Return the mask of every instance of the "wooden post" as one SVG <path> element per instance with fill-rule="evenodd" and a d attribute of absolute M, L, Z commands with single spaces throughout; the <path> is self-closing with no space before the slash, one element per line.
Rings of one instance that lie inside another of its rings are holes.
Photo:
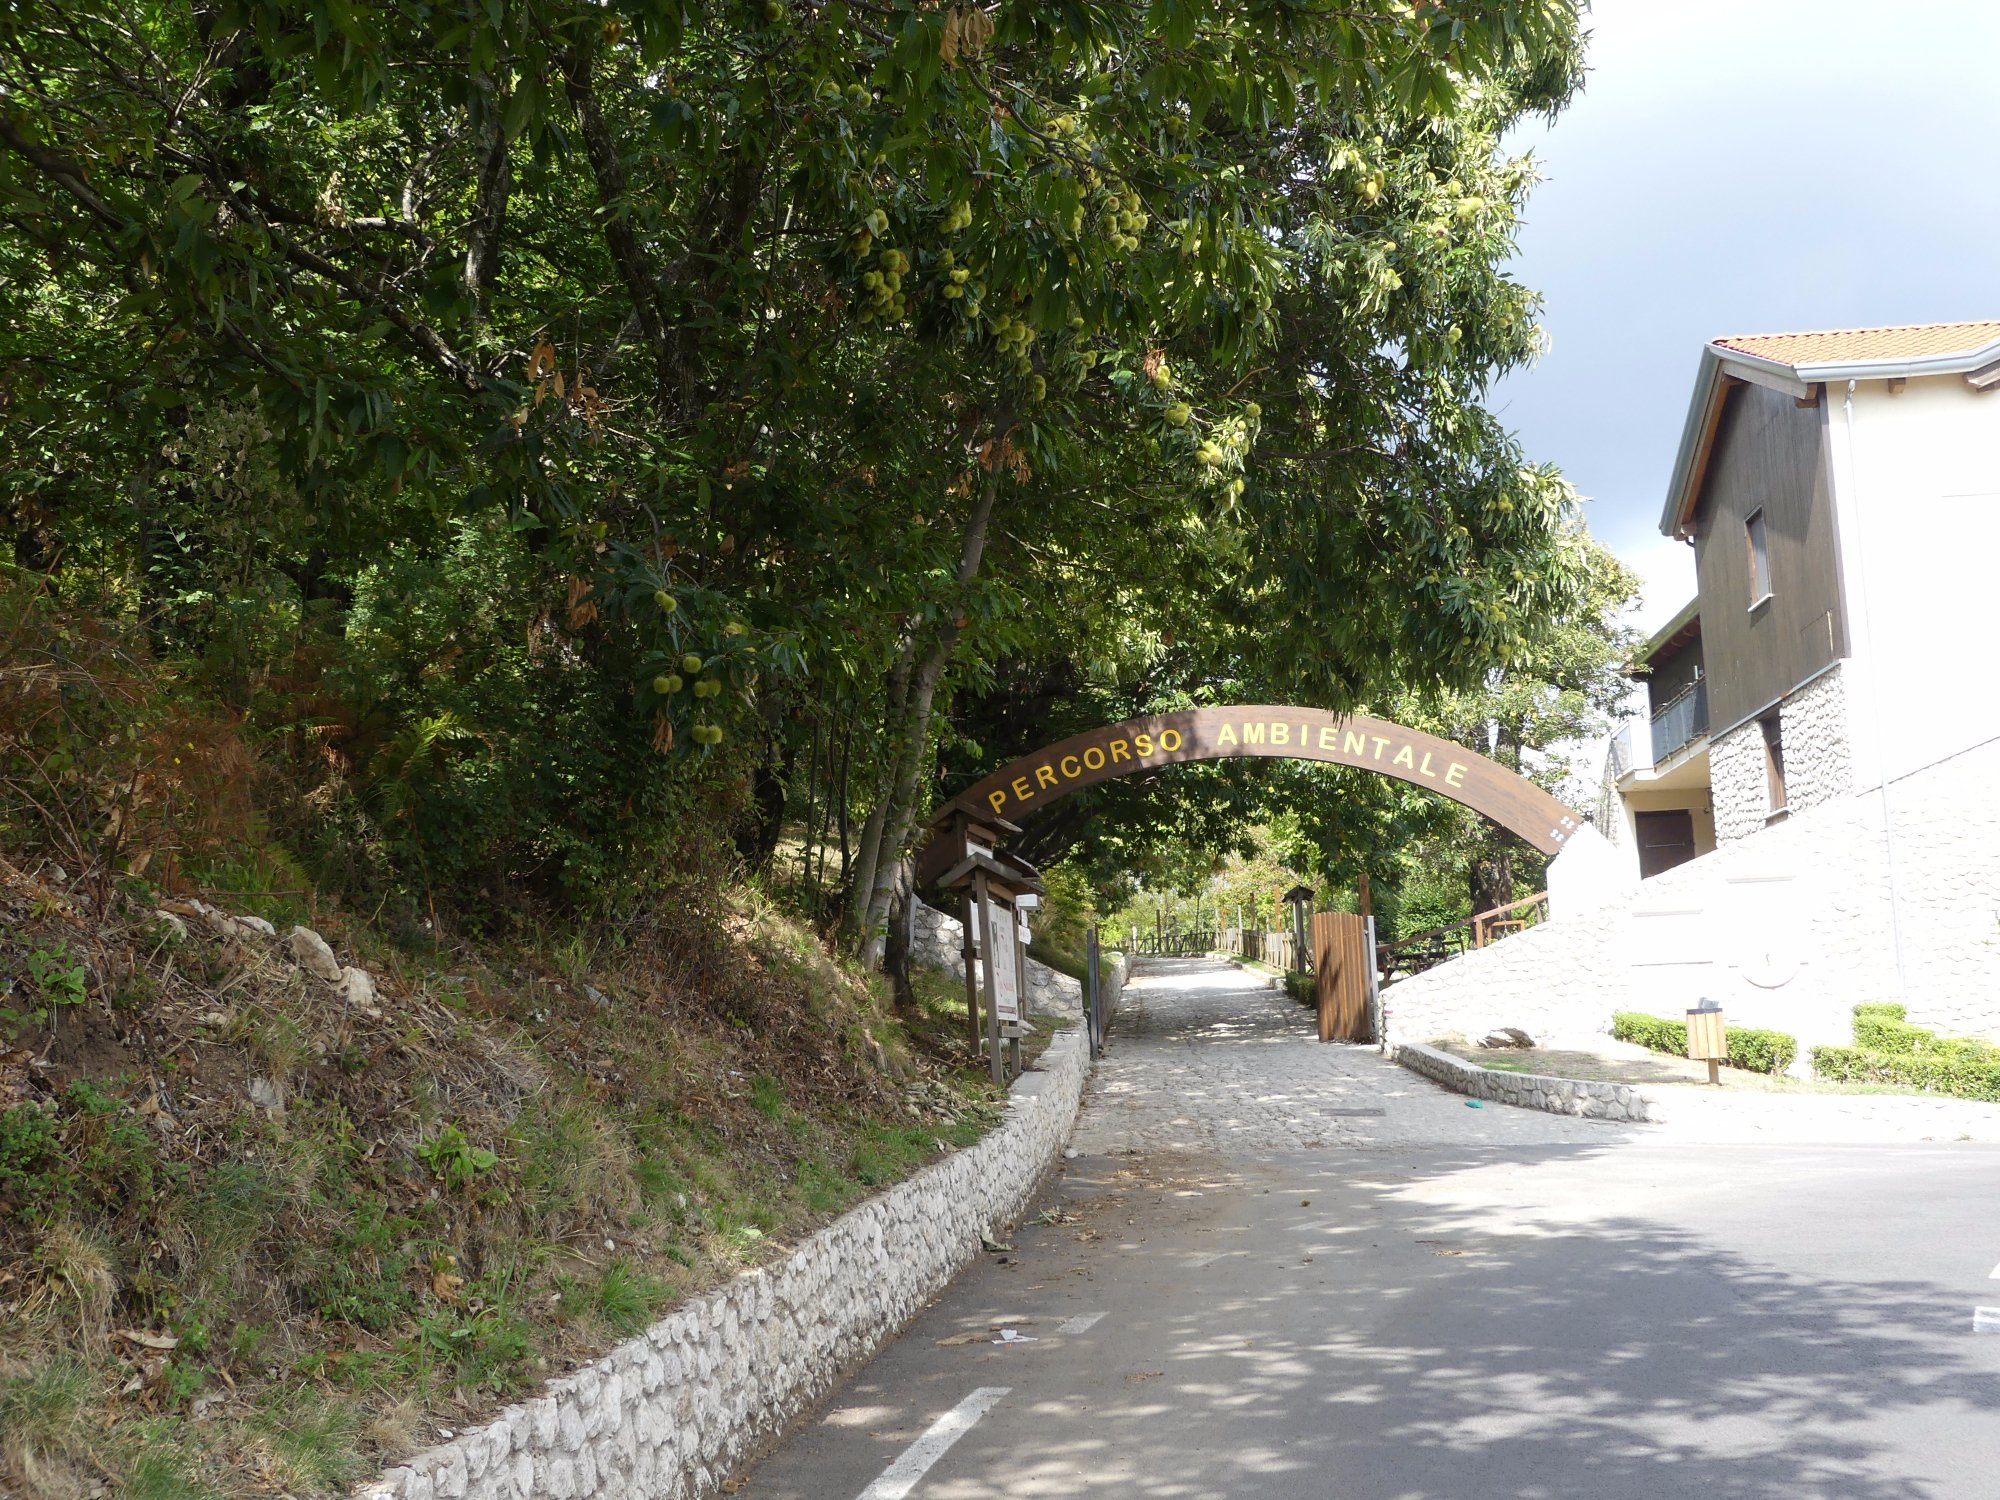
<path fill-rule="evenodd" d="M 975 891 L 980 910 L 981 946 L 985 955 L 983 985 L 986 1014 L 985 1036 L 989 1062 L 990 1077 L 996 1085 L 1005 1085 L 1004 1064 L 1000 1044 L 993 955 L 998 943 L 994 928 L 994 913 L 988 890 L 988 879 L 984 870 L 975 873 Z"/>
<path fill-rule="evenodd" d="M 1031 1015 L 1026 969 L 1026 948 L 1019 940 L 1020 928 L 1018 909 L 1010 910 L 1009 928 L 1014 947 L 1013 953 L 1016 996 L 1016 1035 L 1008 1038 L 1006 1071 L 1009 1077 L 1017 1077 L 1022 1069 L 1022 1043 L 1019 1031 Z"/>
<path fill-rule="evenodd" d="M 1372 893 L 1370 875 L 1365 869 L 1359 874 L 1357 891 L 1358 895 L 1358 914 L 1364 917 L 1372 917 Z"/>
<path fill-rule="evenodd" d="M 975 885 L 974 890 L 966 892 L 962 938 L 962 947 L 968 1010 L 968 1042 L 972 1056 L 978 1056 L 981 1036 L 977 971 L 979 949 L 974 937 L 974 929 L 978 911 L 979 886 Z"/>

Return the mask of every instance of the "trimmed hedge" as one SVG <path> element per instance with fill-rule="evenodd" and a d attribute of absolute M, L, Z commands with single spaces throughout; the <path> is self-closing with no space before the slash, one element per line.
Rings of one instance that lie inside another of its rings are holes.
<path fill-rule="evenodd" d="M 1791 1034 L 1760 1028 L 1724 1027 L 1728 1066 L 1765 1074 L 1781 1074 L 1797 1056 L 1798 1042 Z M 1613 1014 L 1613 1035 L 1621 1040 L 1639 1043 L 1653 1050 L 1683 1057 L 1687 1055 L 1686 1021 L 1622 1011 Z"/>
<path fill-rule="evenodd" d="M 1905 1006 L 1899 1003 L 1885 1002 L 1856 1004 L 1851 1012 L 1857 1021 L 1864 1019 L 1883 1019 L 1901 1022 L 1907 1020 L 1907 1011 Z"/>
<path fill-rule="evenodd" d="M 1816 1076 L 1837 1081 L 1894 1084 L 1965 1099 L 2000 1102 L 2000 1056 L 1987 1049 L 1952 1049 L 1903 1053 L 1872 1051 L 1858 1047 L 1822 1046 L 1812 1048 L 1811 1059 Z"/>
<path fill-rule="evenodd" d="M 1880 1016 L 1862 1016 L 1858 1006 L 1853 1024 L 1854 1046 L 1859 1049 L 1886 1053 L 1903 1054 L 1919 1051 L 1924 1041 L 1935 1040 L 1932 1033 L 1899 1019 Z"/>
<path fill-rule="evenodd" d="M 1284 975 L 1284 985 L 1287 992 L 1293 1000 L 1304 1005 L 1315 1005 L 1317 1000 L 1316 979 L 1312 974 L 1290 972 Z"/>
<path fill-rule="evenodd" d="M 1975 1038 L 1941 1037 L 1926 1029 L 1906 1023 L 1906 1008 L 1895 1004 L 1866 1004 L 1853 1007 L 1854 1047 L 1822 1046 L 1812 1050 L 1812 1063 L 1816 1076 L 1837 1081 L 1887 1083 L 1974 1100 L 2000 1101 L 2000 1048 Z"/>

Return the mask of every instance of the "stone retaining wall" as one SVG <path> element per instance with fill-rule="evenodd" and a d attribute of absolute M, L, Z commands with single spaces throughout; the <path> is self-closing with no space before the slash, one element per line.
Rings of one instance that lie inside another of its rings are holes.
<path fill-rule="evenodd" d="M 1412 1043 L 1391 1043 L 1385 1049 L 1397 1063 L 1454 1091 L 1471 1097 L 1559 1114 L 1622 1121 L 1653 1120 L 1650 1097 L 1630 1085 L 1569 1079 L 1486 1069 L 1433 1047 Z"/>
<path fill-rule="evenodd" d="M 765 1443 L 816 1403 L 845 1371 L 864 1360 L 936 1295 L 978 1253 L 981 1230 L 1006 1224 L 1023 1210 L 1071 1132 L 1088 1067 L 1086 1040 L 1073 1028 L 1054 1037 L 1036 1069 L 1015 1082 L 1003 1122 L 976 1145 L 957 1152 L 839 1218 L 780 1260 L 697 1299 L 587 1368 L 550 1383 L 542 1396 L 507 1408 L 494 1421 L 412 1458 L 358 1493 L 365 1500 L 697 1500 L 712 1493 Z"/>
<path fill-rule="evenodd" d="M 963 925 L 961 921 L 918 900 L 913 915 L 911 961 L 964 978 Z M 1080 1017 L 1082 1009 L 1082 982 L 1029 957 L 1025 961 L 1026 987 L 1030 1013 Z"/>

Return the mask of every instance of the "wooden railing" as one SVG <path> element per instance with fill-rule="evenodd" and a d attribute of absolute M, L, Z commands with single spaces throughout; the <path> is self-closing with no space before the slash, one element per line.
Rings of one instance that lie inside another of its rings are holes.
<path fill-rule="evenodd" d="M 1428 929 L 1377 946 L 1378 969 L 1384 981 L 1417 974 L 1470 950 L 1482 947 L 1547 918 L 1547 891 L 1543 891 L 1511 903 L 1478 913 L 1462 921 Z"/>

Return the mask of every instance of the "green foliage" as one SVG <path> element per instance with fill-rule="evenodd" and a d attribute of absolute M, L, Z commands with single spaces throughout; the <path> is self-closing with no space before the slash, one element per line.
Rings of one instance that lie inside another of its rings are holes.
<path fill-rule="evenodd" d="M 1853 1009 L 1855 1043 L 1852 1047 L 1823 1046 L 1812 1049 L 1812 1063 L 1817 1076 L 1843 1081 L 1889 1083 L 1971 1099 L 2000 1100 L 2000 1046 L 1977 1038 L 1944 1037 L 1906 1022 L 1907 1009 L 1898 1003 L 1857 1004 Z"/>
<path fill-rule="evenodd" d="M 1147 699 L 1235 680 L 1338 707 L 1444 683 L 1467 691 L 1516 660 L 1586 586 L 1567 486 L 1530 464 L 1483 403 L 1491 381 L 1536 351 L 1535 300 L 1505 270 L 1534 169 L 1502 148 L 1515 122 L 1562 106 L 1581 77 L 1579 21 L 1570 0 L 1517 0 L 1419 15 L 1383 0 L 1352 7 L 1011 7 L 899 9 L 892 24 L 855 8 L 629 7 L 503 0 L 444 28 L 403 4 L 321 9 L 284 0 L 200 17 L 89 1 L 61 12 L 17 7 L 0 26 L 0 357 L 15 375 L 0 453 L 0 553 L 141 630 L 147 648 L 283 748 L 314 796 L 292 837 L 320 877 L 423 905 L 515 893 L 602 910 L 693 817 L 736 814 L 836 724 L 853 750 L 840 797 L 900 845 L 930 787 L 931 714 L 1032 643 L 1053 641 Z"/>
<path fill-rule="evenodd" d="M 1902 1052 L 1871 1051 L 1863 1047 L 1814 1046 L 1810 1057 L 1816 1077 L 1837 1081 L 1891 1084 L 1968 1099 L 2000 1102 L 2000 1051 L 1988 1048 L 1943 1049 Z"/>
<path fill-rule="evenodd" d="M 1053 942 L 1047 941 L 1038 931 L 1035 942 L 1028 947 L 1029 957 L 1081 983 L 1087 984 L 1087 962 L 1081 953 L 1057 947 Z"/>
<path fill-rule="evenodd" d="M 1283 981 L 1287 994 L 1295 1001 L 1303 1005 L 1315 1005 L 1317 1001 L 1317 986 L 1316 977 L 1312 974 L 1292 972 L 1286 974 Z"/>
<path fill-rule="evenodd" d="M 1852 1013 L 1855 1020 L 1859 1021 L 1864 1019 L 1902 1021 L 1907 1020 L 1907 1008 L 1900 1003 L 1884 1002 L 1856 1004 L 1853 1008 Z"/>
<path fill-rule="evenodd" d="M 608 1329 L 621 1336 L 629 1336 L 647 1325 L 656 1310 L 673 1298 L 673 1289 L 669 1284 L 638 1269 L 624 1260 L 614 1260 L 599 1277 L 591 1294 L 591 1311 Z"/>
<path fill-rule="evenodd" d="M 1752 1028 L 1724 1028 L 1729 1066 L 1774 1076 L 1785 1072 L 1797 1056 L 1798 1045 L 1795 1037 L 1775 1030 Z"/>
<path fill-rule="evenodd" d="M 1886 1053 L 1910 1053 L 1920 1050 L 1923 1043 L 1934 1040 L 1932 1033 L 1901 1020 L 1883 1015 L 1863 1015 L 1857 1006 L 1853 1022 L 1854 1046 L 1863 1050 Z"/>
<path fill-rule="evenodd" d="M 21 1221 L 43 1216 L 54 1218 L 64 1213 L 76 1191 L 76 1174 L 65 1153 L 54 1114 L 30 1103 L 0 1111 L 0 1212 Z"/>
<path fill-rule="evenodd" d="M 1797 1038 L 1775 1030 L 1741 1027 L 1725 1027 L 1726 1065 L 1772 1076 L 1785 1072 L 1797 1055 Z M 1687 1055 L 1686 1021 L 1621 1010 L 1613 1013 L 1613 1036 L 1645 1046 L 1649 1049 L 1683 1057 Z"/>
<path fill-rule="evenodd" d="M 450 1190 L 459 1191 L 471 1186 L 478 1178 L 494 1169 L 499 1159 L 496 1153 L 489 1149 L 473 1145 L 456 1125 L 446 1124 L 417 1147 L 418 1156 L 437 1178 Z"/>

